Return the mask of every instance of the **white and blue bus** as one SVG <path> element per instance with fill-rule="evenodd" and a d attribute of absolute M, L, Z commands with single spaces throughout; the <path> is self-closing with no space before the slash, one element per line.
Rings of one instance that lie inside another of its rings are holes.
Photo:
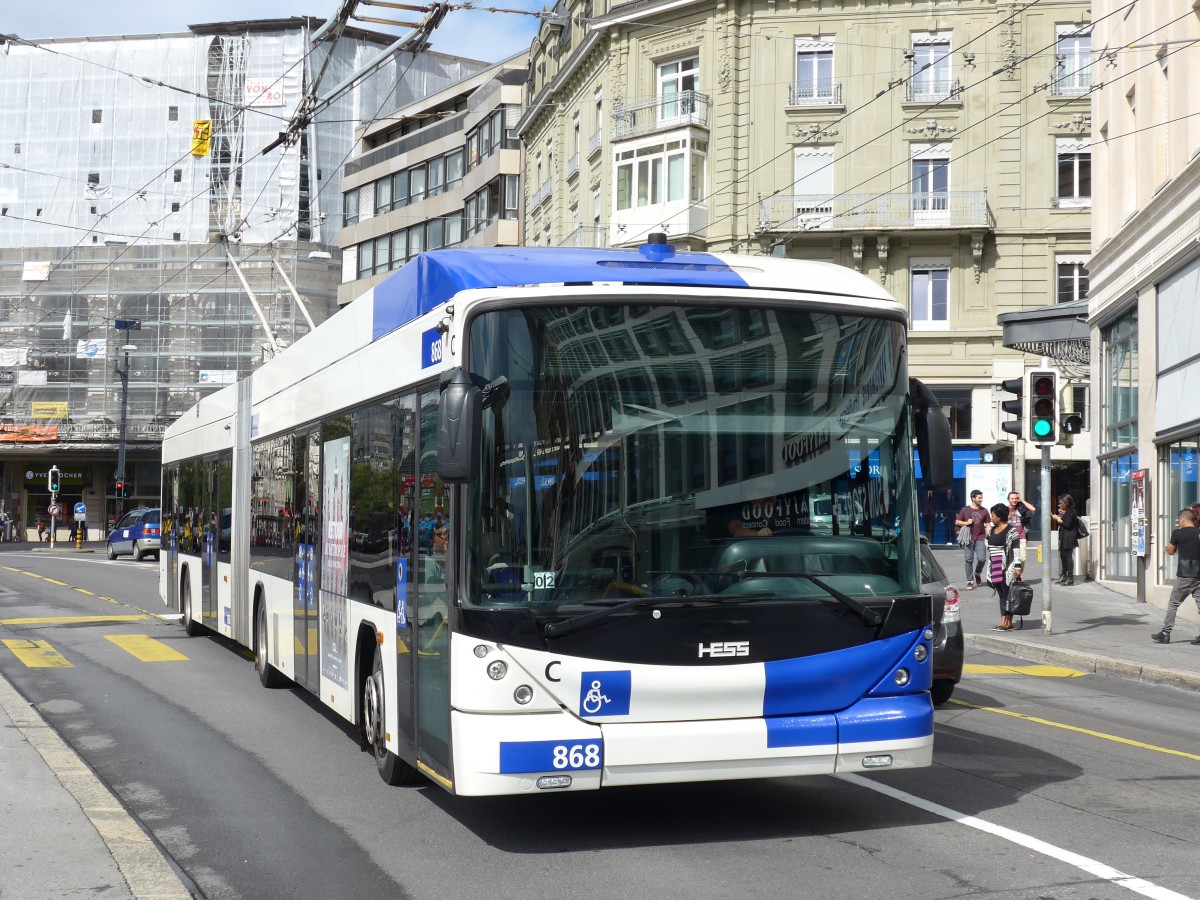
<path fill-rule="evenodd" d="M 263 685 L 301 685 L 357 728 L 387 783 L 426 778 L 461 795 L 515 794 L 639 784 L 799 775 L 927 766 L 932 754 L 931 601 L 921 593 L 913 440 L 929 484 L 950 476 L 949 430 L 932 393 L 907 375 L 906 311 L 871 279 L 834 265 L 769 258 L 679 252 L 658 235 L 638 250 L 519 248 L 435 251 L 420 256 L 245 379 L 203 399 L 168 429 L 164 442 L 162 597 L 191 635 L 211 630 L 253 649 Z"/>

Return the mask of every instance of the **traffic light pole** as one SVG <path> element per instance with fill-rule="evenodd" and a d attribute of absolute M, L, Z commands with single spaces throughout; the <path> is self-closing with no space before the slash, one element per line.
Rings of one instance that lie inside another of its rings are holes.
<path fill-rule="evenodd" d="M 1042 541 L 1042 580 L 1043 586 L 1042 623 L 1044 634 L 1052 634 L 1052 581 L 1051 577 L 1052 567 L 1050 555 L 1051 515 L 1051 504 L 1055 501 L 1051 494 L 1051 445 L 1041 445 L 1041 474 L 1040 484 L 1041 504 L 1040 508 Z"/>

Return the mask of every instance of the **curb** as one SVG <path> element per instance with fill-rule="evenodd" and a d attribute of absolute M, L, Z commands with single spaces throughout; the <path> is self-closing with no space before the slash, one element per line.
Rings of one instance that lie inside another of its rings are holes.
<path fill-rule="evenodd" d="M 1182 671 L 1162 666 L 1148 664 L 1086 652 L 1056 647 L 1004 637 L 966 634 L 966 640 L 973 646 L 1006 654 L 1029 661 L 1053 663 L 1091 673 L 1106 675 L 1149 683 L 1166 685 L 1200 692 L 1200 672 Z"/>

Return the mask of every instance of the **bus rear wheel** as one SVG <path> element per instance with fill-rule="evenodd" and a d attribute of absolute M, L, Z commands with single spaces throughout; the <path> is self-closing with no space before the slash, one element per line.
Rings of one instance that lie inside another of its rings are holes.
<path fill-rule="evenodd" d="M 192 637 L 200 635 L 203 629 L 194 617 L 193 613 L 190 580 L 186 571 L 180 587 L 182 626 L 187 636 Z"/>
<path fill-rule="evenodd" d="M 282 687 L 286 684 L 286 678 L 269 663 L 269 649 L 265 603 L 261 600 L 256 604 L 255 629 L 255 659 L 260 681 L 263 687 L 271 689 Z"/>
<path fill-rule="evenodd" d="M 381 647 L 376 645 L 371 673 L 364 678 L 362 692 L 361 715 L 362 719 L 361 728 L 365 745 L 363 749 L 372 751 L 381 778 L 389 785 L 411 784 L 418 780 L 419 772 L 386 748 L 386 698 Z"/>

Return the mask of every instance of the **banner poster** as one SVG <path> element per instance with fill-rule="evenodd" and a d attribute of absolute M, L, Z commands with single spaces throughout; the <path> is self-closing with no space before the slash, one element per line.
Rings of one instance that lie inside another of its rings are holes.
<path fill-rule="evenodd" d="M 320 637 L 322 676 L 343 688 L 348 687 L 348 616 L 349 518 L 349 463 L 350 437 L 343 437 L 325 443 L 323 455 L 322 530 L 320 600 Z"/>

